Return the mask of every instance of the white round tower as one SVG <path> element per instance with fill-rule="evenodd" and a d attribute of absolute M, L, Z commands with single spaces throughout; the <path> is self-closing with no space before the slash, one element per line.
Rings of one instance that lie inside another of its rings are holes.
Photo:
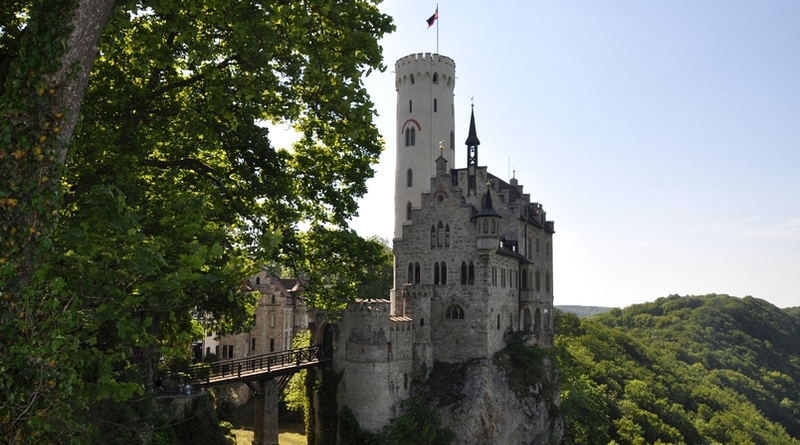
<path fill-rule="evenodd" d="M 406 56 L 398 60 L 395 65 L 397 100 L 395 218 L 394 239 L 402 238 L 402 225 L 411 219 L 410 209 L 420 209 L 421 193 L 430 192 L 430 178 L 435 175 L 435 161 L 441 154 L 448 162 L 449 168 L 454 168 L 455 152 L 454 112 L 455 63 L 451 58 L 437 54 L 419 53 Z"/>

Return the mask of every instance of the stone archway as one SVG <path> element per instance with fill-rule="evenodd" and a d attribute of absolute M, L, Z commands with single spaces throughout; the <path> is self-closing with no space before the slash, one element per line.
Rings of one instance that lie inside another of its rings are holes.
<path fill-rule="evenodd" d="M 523 315 L 523 328 L 525 332 L 530 332 L 532 328 L 532 320 L 530 308 L 526 307 L 524 310 Z"/>

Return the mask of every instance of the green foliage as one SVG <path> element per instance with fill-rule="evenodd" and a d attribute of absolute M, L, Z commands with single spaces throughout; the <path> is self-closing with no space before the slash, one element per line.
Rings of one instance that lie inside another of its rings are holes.
<path fill-rule="evenodd" d="M 129 401 L 152 381 L 160 355 L 173 362 L 187 359 L 196 327 L 192 318 L 203 318 L 214 332 L 225 333 L 247 328 L 256 300 L 239 285 L 261 263 L 275 261 L 310 278 L 307 287 L 311 302 L 331 312 L 356 295 L 356 287 L 383 258 L 382 246 L 359 239 L 347 226 L 384 144 L 372 122 L 374 111 L 361 79 L 374 69 L 384 69 L 378 39 L 394 27 L 373 1 L 243 2 L 225 0 L 118 2 L 103 35 L 74 138 L 61 137 L 64 117 L 62 86 L 48 84 L 64 52 L 76 0 L 6 1 L 0 9 L 0 172 L 0 374 L 0 418 L 4 442 L 40 442 L 90 428 L 93 418 L 83 415 L 99 400 Z M 273 147 L 264 122 L 287 124 L 299 132 L 300 140 L 291 147 Z M 80 23 L 79 28 L 103 29 L 104 23 Z M 299 223 L 312 222 L 310 233 L 300 233 Z"/>
<path fill-rule="evenodd" d="M 238 396 L 232 387 L 224 386 L 213 388 L 211 390 L 214 396 L 214 405 L 216 414 L 219 419 L 225 421 L 230 421 L 232 418 L 234 413 L 239 406 Z"/>
<path fill-rule="evenodd" d="M 393 284 L 393 255 L 390 241 L 376 236 L 374 236 L 366 240 L 380 244 L 380 251 L 375 251 L 374 256 L 377 260 L 376 264 L 366 266 L 366 279 L 361 281 L 358 285 L 357 292 L 358 299 L 389 299 L 389 294 Z"/>
<path fill-rule="evenodd" d="M 338 427 L 339 435 L 339 441 L 338 445 L 379 445 L 376 435 L 363 431 L 349 407 L 343 406 L 339 413 L 339 423 Z"/>
<path fill-rule="evenodd" d="M 304 419 L 310 415 L 310 402 L 306 395 L 305 384 L 307 377 L 308 369 L 303 369 L 292 375 L 285 389 L 281 394 L 282 401 L 285 403 L 287 409 L 291 411 L 303 410 Z M 292 341 L 292 348 L 297 349 L 311 346 L 311 336 L 310 331 L 300 331 Z"/>
<path fill-rule="evenodd" d="M 403 414 L 390 422 L 382 431 L 378 439 L 380 444 L 387 445 L 450 445 L 455 439 L 455 434 L 448 429 L 442 428 L 440 419 L 437 411 L 427 406 L 422 399 L 412 397 L 403 402 Z"/>
<path fill-rule="evenodd" d="M 753 297 L 740 299 L 722 295 L 708 295 L 701 297 L 671 297 L 582 320 L 578 329 L 571 320 L 558 320 L 563 314 L 556 313 L 555 326 L 560 326 L 555 339 L 562 380 L 562 408 L 565 415 L 567 441 L 573 444 L 607 443 L 609 439 L 621 444 L 648 443 L 676 443 L 709 444 L 715 443 L 800 444 L 800 418 L 796 415 L 800 391 L 800 353 L 796 348 L 796 340 L 800 334 L 800 318 Z"/>

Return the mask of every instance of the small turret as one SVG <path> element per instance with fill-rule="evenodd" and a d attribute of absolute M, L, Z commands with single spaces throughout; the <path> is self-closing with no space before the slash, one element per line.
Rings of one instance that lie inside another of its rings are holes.
<path fill-rule="evenodd" d="M 499 246 L 500 228 L 499 220 L 502 217 L 494 210 L 492 201 L 490 184 L 487 183 L 487 190 L 484 199 L 482 210 L 476 215 L 477 231 L 477 249 L 494 249 Z"/>
<path fill-rule="evenodd" d="M 476 186 L 476 172 L 478 164 L 478 147 L 480 143 L 476 133 L 474 114 L 474 104 L 472 107 L 469 130 L 468 137 L 465 143 L 467 146 L 467 157 L 468 179 L 467 196 L 473 195 L 477 195 Z"/>

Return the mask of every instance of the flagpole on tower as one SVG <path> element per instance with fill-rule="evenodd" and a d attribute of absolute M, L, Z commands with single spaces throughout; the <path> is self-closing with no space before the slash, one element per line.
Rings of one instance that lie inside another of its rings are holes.
<path fill-rule="evenodd" d="M 438 3 L 434 14 L 429 18 L 426 21 L 428 25 L 428 30 L 436 21 L 436 35 L 437 39 L 436 44 L 436 52 L 438 55 L 439 51 L 439 36 L 438 15 Z"/>

